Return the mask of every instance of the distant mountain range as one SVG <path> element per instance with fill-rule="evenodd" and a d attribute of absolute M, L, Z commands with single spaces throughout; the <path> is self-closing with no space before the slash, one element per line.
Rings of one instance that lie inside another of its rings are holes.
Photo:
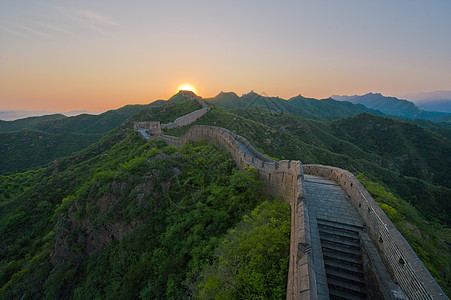
<path fill-rule="evenodd" d="M 92 114 L 96 115 L 102 113 L 100 112 L 92 112 L 84 110 L 64 112 L 44 111 L 39 111 L 19 110 L 0 110 L 0 120 L 6 121 L 10 121 L 31 117 L 36 117 L 40 116 L 60 114 L 69 117 L 74 116 L 82 114 Z"/>
<path fill-rule="evenodd" d="M 410 119 L 423 119 L 438 122 L 451 122 L 451 113 L 422 110 L 412 102 L 394 97 L 388 97 L 378 93 L 367 93 L 369 94 L 361 95 L 347 96 L 333 95 L 332 98 L 341 101 L 347 101 L 356 104 L 361 104 L 372 109 L 378 110 L 385 114 Z"/>
<path fill-rule="evenodd" d="M 235 92 L 222 92 L 215 97 L 205 99 L 220 107 L 226 109 L 240 109 L 263 108 L 276 113 L 291 113 L 305 118 L 309 118 L 315 120 L 331 120 L 353 116 L 357 114 L 366 112 L 376 115 L 382 115 L 381 112 L 367 107 L 363 105 L 341 102 L 330 98 L 321 100 L 311 98 L 307 98 L 300 95 L 291 98 L 287 100 L 277 97 L 269 97 L 263 96 L 251 91 L 250 93 L 244 94 L 240 97 Z"/>
<path fill-rule="evenodd" d="M 419 108 L 430 111 L 435 111 L 451 113 L 451 91 L 433 91 L 435 92 L 430 92 L 412 93 L 400 95 L 395 95 L 399 98 L 406 99 L 415 103 Z"/>
<path fill-rule="evenodd" d="M 106 298 L 116 298 L 116 291 L 123 293 L 120 297 L 127 298 L 184 298 L 184 288 L 199 286 L 201 257 L 218 245 L 226 245 L 218 238 L 211 238 L 209 234 L 228 231 L 236 235 L 235 228 L 246 231 L 245 242 L 256 240 L 249 235 L 248 226 L 234 227 L 228 217 L 247 211 L 258 185 L 251 170 L 248 175 L 237 173 L 229 156 L 208 145 L 188 143 L 181 152 L 158 141 L 147 142 L 132 131 L 134 122 L 157 120 L 166 123 L 200 108 L 200 104 L 182 91 L 168 100 L 139 106 L 131 105 L 95 116 L 86 114 L 68 118 L 59 114 L 0 123 L 0 299 L 38 298 L 53 297 L 58 299 L 95 297 L 106 291 L 112 291 Z M 276 97 L 265 97 L 253 92 L 240 96 L 234 93 L 222 93 L 207 100 L 213 105 L 207 113 L 192 124 L 181 128 L 163 129 L 165 135 L 180 136 L 196 124 L 222 127 L 242 136 L 263 154 L 276 159 L 294 159 L 306 164 L 320 164 L 339 167 L 352 172 L 373 191 L 375 199 L 444 289 L 450 296 L 451 240 L 448 233 L 451 222 L 451 155 L 451 123 L 435 123 L 427 120 L 387 117 L 382 112 L 360 104 L 330 99 L 318 100 L 299 96 L 286 100 Z M 394 99 L 382 100 L 379 108 L 404 113 L 416 113 L 418 108 L 411 103 Z M 258 224 L 269 224 L 278 231 L 281 227 L 273 222 L 273 213 L 265 212 L 272 219 Z M 267 253 L 279 253 L 266 247 L 260 247 Z M 30 172 L 16 174 L 16 170 L 34 170 Z M 259 241 L 269 240 L 272 244 L 274 239 L 259 237 Z"/>
<path fill-rule="evenodd" d="M 84 114 L 80 114 L 76 116 L 70 117 L 60 114 L 54 114 L 42 116 L 32 117 L 10 121 L 0 121 L 0 174 L 22 171 L 43 167 L 53 160 L 57 158 L 85 148 L 91 144 L 98 141 L 105 133 L 118 126 L 130 116 L 152 105 L 127 105 L 123 107 L 115 110 L 111 110 L 98 115 Z"/>

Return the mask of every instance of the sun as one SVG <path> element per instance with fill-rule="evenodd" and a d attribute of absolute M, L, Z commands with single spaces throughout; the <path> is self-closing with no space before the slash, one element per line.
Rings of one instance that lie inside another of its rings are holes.
<path fill-rule="evenodd" d="M 179 90 L 191 91 L 195 93 L 196 93 L 196 90 L 194 86 L 190 84 L 186 83 L 184 84 L 183 84 L 179 86 Z"/>

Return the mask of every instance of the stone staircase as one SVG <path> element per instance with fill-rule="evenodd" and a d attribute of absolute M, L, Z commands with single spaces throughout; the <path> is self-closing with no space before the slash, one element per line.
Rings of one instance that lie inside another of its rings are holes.
<path fill-rule="evenodd" d="M 318 165 L 302 165 L 300 161 L 291 161 L 285 160 L 276 162 L 260 153 L 245 139 L 223 128 L 203 125 L 194 125 L 181 138 L 158 134 L 149 137 L 141 133 L 143 137 L 150 139 L 158 138 L 173 146 L 182 147 L 189 139 L 194 141 L 205 139 L 221 146 L 232 154 L 238 168 L 243 170 L 250 166 L 258 170 L 261 179 L 267 184 L 269 193 L 275 196 L 281 196 L 292 206 L 290 260 L 287 289 L 287 299 L 377 299 L 381 297 L 387 299 L 449 299 L 444 293 L 413 251 L 371 196 L 350 172 L 334 167 Z M 184 126 L 192 123 L 206 113 L 210 107 L 204 100 L 196 96 L 203 108 L 181 117 L 172 123 L 161 125 L 167 128 Z M 161 131 L 160 123 L 157 121 L 144 124 L 135 124 L 135 131 L 145 129 L 144 125 L 156 127 Z M 364 273 L 361 245 L 361 239 L 365 249 L 365 265 L 368 270 L 368 259 L 373 267 Z M 370 232 L 373 236 L 380 237 L 379 241 L 370 239 Z M 384 263 L 386 263 L 393 275 L 389 274 Z M 362 232 L 364 223 L 368 232 Z M 377 247 L 376 243 L 383 243 L 382 247 Z"/>
<path fill-rule="evenodd" d="M 367 299 L 362 258 L 362 254 L 360 246 L 359 230 L 363 229 L 362 227 L 323 219 L 317 219 L 318 226 L 328 286 L 331 299 Z"/>

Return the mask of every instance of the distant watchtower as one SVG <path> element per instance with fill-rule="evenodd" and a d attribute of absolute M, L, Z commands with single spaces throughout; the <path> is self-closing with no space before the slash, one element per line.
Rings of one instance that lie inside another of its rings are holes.
<path fill-rule="evenodd" d="M 146 122 L 135 122 L 134 125 L 134 130 L 137 131 L 141 130 L 145 130 L 152 134 L 161 134 L 161 126 L 159 121 L 148 121 Z"/>

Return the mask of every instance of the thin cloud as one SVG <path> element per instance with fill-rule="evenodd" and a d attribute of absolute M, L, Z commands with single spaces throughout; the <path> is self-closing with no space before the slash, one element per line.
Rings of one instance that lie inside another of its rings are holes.
<path fill-rule="evenodd" d="M 80 15 L 88 21 L 89 21 L 101 24 L 114 26 L 118 26 L 118 23 L 114 20 L 111 18 L 97 13 L 89 10 L 85 10 L 80 12 Z"/>
<path fill-rule="evenodd" d="M 103 29 L 97 26 L 93 25 L 84 25 L 85 27 L 89 29 L 97 32 L 102 34 L 106 34 L 106 31 Z"/>
<path fill-rule="evenodd" d="M 42 26 L 48 29 L 62 33 L 69 34 L 67 35 L 72 35 L 74 34 L 70 31 L 66 29 L 61 27 L 48 24 L 42 24 Z"/>
<path fill-rule="evenodd" d="M 114 27 L 118 27 L 119 25 L 117 21 L 112 18 L 98 13 L 90 10 L 82 10 L 82 11 L 66 13 L 65 15 L 75 21 L 80 25 L 91 30 L 102 34 L 106 34 L 109 28 Z"/>
<path fill-rule="evenodd" d="M 47 37 L 48 37 L 48 35 L 40 31 L 29 27 L 24 25 L 20 25 L 20 29 L 21 28 L 26 31 L 36 36 Z"/>
<path fill-rule="evenodd" d="M 22 37 L 27 38 L 29 38 L 29 36 L 19 31 L 9 28 L 5 26 L 0 25 L 0 30 L 1 30 L 8 33 L 13 35 Z"/>

